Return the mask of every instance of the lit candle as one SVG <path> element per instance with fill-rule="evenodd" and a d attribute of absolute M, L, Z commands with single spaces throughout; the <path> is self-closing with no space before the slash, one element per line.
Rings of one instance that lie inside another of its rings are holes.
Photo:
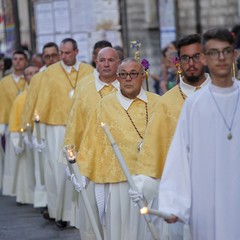
<path fill-rule="evenodd" d="M 36 111 L 35 114 L 35 119 L 34 117 L 36 131 L 36 135 L 38 144 L 42 143 L 41 142 L 41 136 L 39 122 L 40 124 L 40 118 L 38 114 L 37 113 Z"/>
<path fill-rule="evenodd" d="M 64 147 L 64 152 L 68 160 L 68 165 L 71 172 L 71 169 L 74 174 L 81 187 L 81 192 L 84 204 L 91 223 L 97 240 L 102 240 L 102 239 L 98 226 L 91 207 L 88 196 L 86 190 L 83 186 L 82 181 L 82 177 L 77 164 L 76 161 L 76 156 L 75 145 L 68 145 Z"/>
<path fill-rule="evenodd" d="M 129 171 L 127 167 L 124 159 L 121 153 L 119 148 L 114 139 L 107 124 L 103 123 L 101 123 L 101 127 L 102 127 L 108 139 L 112 146 L 114 152 L 125 175 L 128 182 L 132 190 L 138 192 L 138 190 Z M 153 239 L 157 240 L 158 239 L 159 239 L 157 232 L 154 225 L 153 224 L 149 215 L 145 215 L 144 213 L 144 218 L 152 235 Z M 141 198 L 137 203 L 139 208 L 141 209 L 146 206 L 144 202 Z"/>
<path fill-rule="evenodd" d="M 27 135 L 29 143 L 31 143 L 31 127 L 29 123 L 27 123 L 26 126 Z"/>
<path fill-rule="evenodd" d="M 22 135 L 24 130 L 22 127 L 20 130 L 19 138 L 18 147 L 22 148 L 23 146 L 23 136 Z"/>
<path fill-rule="evenodd" d="M 170 219 L 174 216 L 172 214 L 168 214 L 161 211 L 160 211 L 146 207 L 142 207 L 144 208 L 140 209 L 140 213 L 143 214 L 148 214 L 155 215 L 162 218 L 168 220 L 166 219 Z"/>

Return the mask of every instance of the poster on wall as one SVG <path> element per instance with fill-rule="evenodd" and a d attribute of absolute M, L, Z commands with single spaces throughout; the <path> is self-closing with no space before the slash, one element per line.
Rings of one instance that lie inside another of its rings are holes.
<path fill-rule="evenodd" d="M 52 4 L 50 3 L 44 3 L 40 2 L 35 4 L 35 9 L 36 27 L 36 33 L 37 35 L 48 34 L 52 34 L 54 31 L 54 22 L 53 17 Z"/>
<path fill-rule="evenodd" d="M 54 22 L 55 27 L 55 31 L 58 33 L 65 33 L 70 31 L 70 18 L 69 14 L 68 1 L 57 1 L 53 3 Z"/>
<path fill-rule="evenodd" d="M 176 35 L 175 16 L 175 11 L 174 0 L 159 0 L 159 11 L 160 19 L 159 17 L 160 24 L 159 22 L 160 30 L 160 42 L 162 50 L 167 44 L 168 44 L 172 41 L 176 40 Z"/>
<path fill-rule="evenodd" d="M 36 21 L 36 30 L 37 48 L 40 52 L 45 40 L 53 39 L 58 45 L 64 37 L 72 37 L 77 41 L 79 49 L 79 53 L 77 57 L 79 60 L 90 63 L 91 59 L 93 45 L 98 41 L 103 40 L 108 40 L 114 45 L 118 45 L 122 46 L 122 36 L 119 30 L 121 29 L 119 11 L 119 4 L 118 0 L 73 0 L 37 0 L 34 1 Z"/>
<path fill-rule="evenodd" d="M 48 34 L 50 35 L 40 35 L 37 39 L 37 53 L 42 53 L 43 46 L 47 43 L 49 42 L 53 42 L 55 41 L 54 36 L 53 34 Z"/>

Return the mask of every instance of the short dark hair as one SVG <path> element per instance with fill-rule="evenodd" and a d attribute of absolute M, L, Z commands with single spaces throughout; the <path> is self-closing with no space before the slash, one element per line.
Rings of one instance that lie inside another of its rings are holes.
<path fill-rule="evenodd" d="M 192 34 L 184 36 L 177 41 L 177 49 L 178 55 L 180 58 L 180 50 L 182 47 L 197 43 L 201 44 L 201 36 L 198 34 Z"/>
<path fill-rule="evenodd" d="M 240 25 L 238 24 L 234 26 L 233 25 L 232 31 L 236 36 L 240 31 Z"/>
<path fill-rule="evenodd" d="M 64 43 L 71 42 L 72 43 L 73 47 L 74 50 L 78 49 L 78 46 L 76 41 L 72 38 L 66 38 L 62 40 L 61 43 L 62 44 L 66 44 Z"/>
<path fill-rule="evenodd" d="M 97 41 L 94 45 L 93 50 L 97 49 L 97 48 L 112 47 L 112 45 L 109 41 L 105 40 L 99 40 L 101 41 Z"/>
<path fill-rule="evenodd" d="M 17 54 L 23 55 L 27 61 L 28 59 L 28 57 L 24 50 L 20 49 L 17 50 L 16 49 L 13 53 L 13 56 Z"/>
<path fill-rule="evenodd" d="M 58 45 L 56 43 L 52 42 L 49 42 L 45 44 L 42 49 L 42 54 L 46 48 L 48 48 L 52 47 L 56 48 L 57 51 L 59 51 Z"/>
<path fill-rule="evenodd" d="M 234 44 L 234 38 L 231 32 L 226 28 L 215 28 L 208 30 L 203 34 L 202 39 L 202 45 L 205 46 L 205 45 L 208 41 L 213 39 L 221 41 L 227 42 L 232 45 Z"/>

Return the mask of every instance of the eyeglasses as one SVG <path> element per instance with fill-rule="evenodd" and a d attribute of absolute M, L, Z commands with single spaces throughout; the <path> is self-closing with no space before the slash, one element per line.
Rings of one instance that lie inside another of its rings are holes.
<path fill-rule="evenodd" d="M 192 59 L 194 63 L 196 63 L 200 61 L 200 53 L 196 53 L 198 54 L 195 54 L 192 56 L 191 57 L 187 55 L 182 55 L 179 59 L 181 63 L 185 64 L 189 63 L 190 59 Z"/>
<path fill-rule="evenodd" d="M 226 48 L 221 51 L 217 49 L 211 49 L 204 54 L 208 56 L 213 60 L 215 60 L 220 58 L 220 54 L 222 53 L 222 55 L 226 58 L 230 58 L 233 54 L 233 50 L 234 52 L 233 48 L 229 47 L 227 48 Z"/>
<path fill-rule="evenodd" d="M 136 79 L 139 75 L 141 73 L 136 72 L 132 72 L 128 73 L 124 72 L 121 72 L 117 74 L 119 78 L 124 79 L 126 79 L 128 76 L 132 79 Z"/>
<path fill-rule="evenodd" d="M 46 55 L 45 55 L 42 57 L 46 60 L 54 59 L 54 58 L 58 57 L 58 54 L 54 53 L 56 54 Z"/>

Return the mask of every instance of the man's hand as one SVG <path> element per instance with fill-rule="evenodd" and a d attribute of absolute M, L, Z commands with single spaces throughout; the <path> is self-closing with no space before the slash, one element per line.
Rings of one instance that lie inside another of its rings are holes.
<path fill-rule="evenodd" d="M 174 215 L 171 215 L 173 216 L 167 219 L 163 219 L 168 223 L 171 224 L 172 223 L 176 223 L 178 221 L 178 217 Z"/>

